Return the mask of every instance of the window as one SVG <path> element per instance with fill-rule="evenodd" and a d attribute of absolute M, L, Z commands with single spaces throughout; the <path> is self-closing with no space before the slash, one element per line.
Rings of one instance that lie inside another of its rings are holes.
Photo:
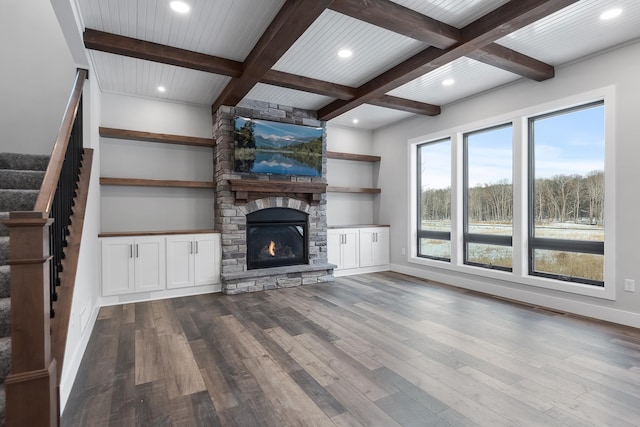
<path fill-rule="evenodd" d="M 609 86 L 466 124 L 409 140 L 411 159 L 411 199 L 408 262 L 431 268 L 425 275 L 436 278 L 445 272 L 469 274 L 490 279 L 612 300 L 616 298 L 615 244 L 616 227 L 612 208 L 615 204 L 615 143 L 615 87 Z"/>
<path fill-rule="evenodd" d="M 418 190 L 418 199 L 417 252 L 418 256 L 446 261 L 451 260 L 451 140 L 449 138 L 419 145 L 417 150 Z"/>
<path fill-rule="evenodd" d="M 496 269 L 512 271 L 513 196 L 512 175 L 512 125 L 509 124 L 464 134 L 464 264 L 473 265 Z"/>
<path fill-rule="evenodd" d="M 539 276 L 599 286 L 604 286 L 604 155 L 605 151 L 604 102 L 597 102 L 570 109 L 529 118 L 529 275 Z"/>

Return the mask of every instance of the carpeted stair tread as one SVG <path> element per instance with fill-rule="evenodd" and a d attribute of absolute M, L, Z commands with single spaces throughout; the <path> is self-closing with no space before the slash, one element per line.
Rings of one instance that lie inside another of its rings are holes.
<path fill-rule="evenodd" d="M 6 212 L 17 211 L 29 211 L 33 209 L 39 192 L 39 190 L 22 190 L 0 189 L 0 211 Z"/>
<path fill-rule="evenodd" d="M 0 169 L 0 188 L 5 189 L 29 189 L 38 190 L 44 177 L 45 171 L 23 170 L 16 170 Z"/>
<path fill-rule="evenodd" d="M 10 336 L 11 332 L 11 320 L 10 311 L 11 307 L 10 302 L 10 298 L 0 298 L 0 337 Z"/>
<path fill-rule="evenodd" d="M 36 155 L 12 153 L 0 153 L 0 169 L 29 170 L 45 171 L 49 161 L 49 155 Z"/>
<path fill-rule="evenodd" d="M 4 378 L 9 374 L 11 367 L 11 337 L 2 337 L 0 340 L 0 381 L 4 382 Z"/>
<path fill-rule="evenodd" d="M 6 265 L 10 255 L 9 241 L 9 237 L 3 236 L 4 237 L 0 237 L 0 266 L 2 266 Z"/>
<path fill-rule="evenodd" d="M 0 426 L 4 426 L 5 424 L 5 419 L 6 401 L 5 386 L 4 384 L 0 384 Z"/>
<path fill-rule="evenodd" d="M 2 220 L 8 218 L 9 218 L 9 212 L 0 212 L 0 236 L 8 236 L 9 234 L 8 228 L 2 223 Z"/>
<path fill-rule="evenodd" d="M 2 265 L 0 268 L 0 298 L 8 298 L 10 295 L 10 267 L 7 265 Z"/>

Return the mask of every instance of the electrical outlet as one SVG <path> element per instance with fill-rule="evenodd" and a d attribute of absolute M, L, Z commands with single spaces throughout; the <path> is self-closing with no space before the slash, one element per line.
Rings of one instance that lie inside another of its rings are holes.
<path fill-rule="evenodd" d="M 630 292 L 635 292 L 635 281 L 632 279 L 625 279 L 624 284 L 624 290 Z"/>
<path fill-rule="evenodd" d="M 401 249 L 401 254 L 404 255 L 406 255 L 406 249 L 404 248 Z"/>

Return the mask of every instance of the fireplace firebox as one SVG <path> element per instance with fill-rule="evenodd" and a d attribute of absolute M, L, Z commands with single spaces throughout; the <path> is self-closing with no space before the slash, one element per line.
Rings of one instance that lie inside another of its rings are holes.
<path fill-rule="evenodd" d="M 267 208 L 250 213 L 246 215 L 247 227 L 247 269 L 255 269 L 304 264 L 308 264 L 307 221 L 307 213 L 288 208 Z"/>

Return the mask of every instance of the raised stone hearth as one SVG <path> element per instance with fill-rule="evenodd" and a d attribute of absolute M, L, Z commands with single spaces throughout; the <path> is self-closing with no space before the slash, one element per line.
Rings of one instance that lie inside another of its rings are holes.
<path fill-rule="evenodd" d="M 313 112 L 262 102 L 244 102 L 235 108 L 223 106 L 214 115 L 214 138 L 216 142 L 214 158 L 214 170 L 216 186 L 215 198 L 216 228 L 221 231 L 222 253 L 222 291 L 227 294 L 233 294 L 333 281 L 333 265 L 327 262 L 326 191 L 326 132 L 323 137 L 322 177 L 278 176 L 233 172 L 234 156 L 233 121 L 236 116 L 314 126 L 324 125 L 315 119 Z M 247 214 L 269 208 L 284 208 L 304 212 L 307 216 L 307 249 L 308 263 L 282 267 L 247 269 Z"/>

